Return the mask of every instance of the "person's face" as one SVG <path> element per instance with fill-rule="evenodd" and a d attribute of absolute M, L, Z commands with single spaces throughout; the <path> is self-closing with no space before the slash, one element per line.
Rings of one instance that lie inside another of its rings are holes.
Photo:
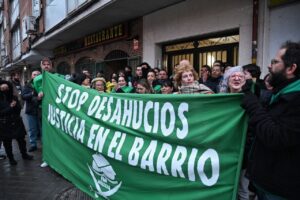
<path fill-rule="evenodd" d="M 204 67 L 200 69 L 201 75 L 201 76 L 208 75 L 209 75 L 209 72 L 206 67 Z"/>
<path fill-rule="evenodd" d="M 186 84 L 185 85 L 194 83 L 194 76 L 192 72 L 191 71 L 187 71 L 182 73 L 181 82 L 182 84 Z"/>
<path fill-rule="evenodd" d="M 86 86 L 90 86 L 90 80 L 91 79 L 87 78 L 83 80 L 85 81 L 82 82 L 82 85 Z"/>
<path fill-rule="evenodd" d="M 156 79 L 155 74 L 154 72 L 149 72 L 147 75 L 147 79 L 149 83 L 151 83 Z"/>
<path fill-rule="evenodd" d="M 136 92 L 140 94 L 145 94 L 146 93 L 146 89 L 143 85 L 139 84 L 137 84 L 136 88 Z"/>
<path fill-rule="evenodd" d="M 15 81 L 19 81 L 20 80 L 20 76 L 19 73 L 16 73 L 13 77 L 13 78 Z"/>
<path fill-rule="evenodd" d="M 5 92 L 3 91 L 8 91 L 9 90 L 9 86 L 8 85 L 4 83 L 5 84 L 1 84 L 0 87 L 0 91 Z"/>
<path fill-rule="evenodd" d="M 155 75 L 158 80 L 159 77 L 159 70 L 158 69 L 154 69 Z"/>
<path fill-rule="evenodd" d="M 41 74 L 39 71 L 33 71 L 31 75 L 32 80 L 33 79 L 37 76 Z"/>
<path fill-rule="evenodd" d="M 245 83 L 246 82 L 245 75 L 243 72 L 234 72 L 234 73 L 230 75 L 228 82 L 228 87 L 229 85 L 230 92 L 234 93 L 236 92 L 240 92 L 242 88 L 242 87 Z"/>
<path fill-rule="evenodd" d="M 173 88 L 169 86 L 163 85 L 161 89 L 162 94 L 172 94 Z"/>
<path fill-rule="evenodd" d="M 287 79 L 286 75 L 286 71 L 284 63 L 282 59 L 282 57 L 285 53 L 286 49 L 280 49 L 277 53 L 274 59 L 271 60 L 271 64 L 268 67 L 270 73 L 269 80 L 270 85 L 271 85 L 274 87 L 278 86 L 280 84 Z"/>
<path fill-rule="evenodd" d="M 96 81 L 95 84 L 95 89 L 100 92 L 104 92 L 105 86 L 103 81 Z"/>
<path fill-rule="evenodd" d="M 162 80 L 166 80 L 167 79 L 167 75 L 166 71 L 161 70 L 159 73 L 159 79 Z"/>
<path fill-rule="evenodd" d="M 124 78 L 125 77 L 119 77 L 118 82 L 119 87 L 121 87 L 126 86 L 126 82 Z"/>
<path fill-rule="evenodd" d="M 244 72 L 246 80 L 251 79 L 252 79 L 252 75 L 251 74 L 248 70 L 244 70 Z"/>
<path fill-rule="evenodd" d="M 141 68 L 140 66 L 136 68 L 136 75 L 137 77 L 141 77 L 142 75 L 142 66 Z"/>
<path fill-rule="evenodd" d="M 217 78 L 221 76 L 222 74 L 221 67 L 219 66 L 213 66 L 212 71 L 212 75 L 210 75 L 214 78 Z"/>
<path fill-rule="evenodd" d="M 51 70 L 52 72 L 52 64 L 47 60 L 43 60 L 45 61 L 42 61 L 41 65 L 41 69 L 44 71 L 50 72 Z"/>

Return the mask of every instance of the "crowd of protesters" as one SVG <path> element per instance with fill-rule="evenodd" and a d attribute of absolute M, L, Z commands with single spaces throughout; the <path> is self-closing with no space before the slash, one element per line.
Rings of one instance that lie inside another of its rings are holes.
<path fill-rule="evenodd" d="M 214 62 L 212 66 L 205 65 L 200 67 L 200 76 L 188 60 L 183 60 L 174 67 L 174 71 L 170 77 L 165 69 L 152 68 L 148 63 L 144 62 L 137 66 L 134 75 L 130 66 L 124 66 L 124 69 L 113 73 L 108 77 L 104 77 L 103 73 L 98 73 L 96 77 L 92 77 L 89 71 L 84 68 L 81 73 L 72 74 L 67 79 L 85 88 L 93 89 L 103 93 L 127 93 L 150 94 L 192 94 L 243 93 L 244 97 L 241 105 L 250 117 L 238 192 L 238 199 L 249 199 L 249 188 L 258 194 L 259 199 L 297 199 L 297 190 L 300 185 L 299 161 L 300 151 L 300 111 L 299 99 L 300 91 L 300 44 L 288 42 L 282 46 L 268 68 L 270 73 L 265 76 L 263 80 L 260 79 L 261 71 L 260 67 L 254 64 L 250 64 L 242 66 L 231 66 L 218 60 Z M 0 144 L 3 143 L 11 165 L 15 165 L 11 144 L 12 139 L 17 139 L 23 159 L 33 159 L 27 154 L 24 140 L 25 130 L 21 123 L 19 116 L 21 107 L 21 101 L 25 101 L 26 117 L 30 125 L 28 130 L 29 134 L 30 147 L 29 151 L 37 150 L 36 139 L 40 128 L 39 109 L 38 108 L 43 95 L 34 85 L 40 72 L 33 70 L 31 79 L 25 87 L 21 88 L 18 77 L 14 73 L 10 82 L 1 81 L 0 100 Z M 42 70 L 49 71 L 47 67 L 51 62 L 48 58 L 41 62 Z M 19 124 L 18 133 L 11 128 L 11 123 Z M 48 65 L 43 67 L 44 61 Z M 4 158 L 3 154 L 0 158 Z"/>

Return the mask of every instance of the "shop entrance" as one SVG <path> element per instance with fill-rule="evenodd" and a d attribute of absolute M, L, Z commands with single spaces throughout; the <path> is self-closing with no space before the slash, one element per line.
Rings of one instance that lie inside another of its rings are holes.
<path fill-rule="evenodd" d="M 187 41 L 180 42 L 169 44 L 163 46 L 163 62 L 166 67 L 169 74 L 172 74 L 174 69 L 173 69 L 175 65 L 179 64 L 180 61 L 184 59 L 189 60 L 192 65 L 199 74 L 202 65 L 207 65 L 212 66 L 213 62 L 217 60 L 221 60 L 223 62 L 233 66 L 238 65 L 238 55 L 239 37 L 239 33 L 232 33 L 224 36 L 214 37 L 199 39 L 194 39 Z"/>

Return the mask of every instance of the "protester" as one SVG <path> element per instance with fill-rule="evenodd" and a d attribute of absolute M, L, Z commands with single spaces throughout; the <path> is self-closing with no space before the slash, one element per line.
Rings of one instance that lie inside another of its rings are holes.
<path fill-rule="evenodd" d="M 43 84 L 42 74 L 37 76 L 36 76 L 33 81 L 33 85 L 35 90 L 38 94 L 37 98 L 39 101 L 40 102 L 38 110 L 38 116 L 41 126 L 42 124 L 42 114 L 41 101 L 44 95 L 42 86 Z M 54 72 L 53 71 L 53 68 L 51 60 L 48 58 L 46 57 L 42 59 L 40 65 L 42 71 L 46 71 L 50 73 Z M 45 162 L 44 162 L 39 166 L 43 167 L 47 167 L 49 165 Z"/>
<path fill-rule="evenodd" d="M 38 110 L 39 104 L 38 95 L 34 89 L 33 86 L 33 79 L 37 76 L 41 74 L 40 71 L 34 70 L 31 75 L 31 79 L 24 87 L 21 94 L 23 99 L 25 102 L 25 118 L 27 121 L 28 126 L 28 130 L 30 145 L 29 152 L 36 151 L 37 149 L 37 137 L 41 130 L 40 129 L 40 123 L 38 117 Z"/>
<path fill-rule="evenodd" d="M 125 77 L 129 87 L 130 85 L 132 88 L 132 80 L 133 82 L 132 78 L 133 80 L 132 73 L 132 68 L 130 66 L 126 66 L 124 70 L 125 70 Z"/>
<path fill-rule="evenodd" d="M 110 81 L 106 82 L 106 92 L 109 93 L 116 90 L 117 86 L 117 78 L 111 78 Z"/>
<path fill-rule="evenodd" d="M 95 78 L 93 79 L 91 85 L 92 83 L 92 88 L 98 91 L 104 93 L 102 92 L 106 92 L 106 82 L 104 78 L 100 77 L 99 78 Z"/>
<path fill-rule="evenodd" d="M 20 78 L 20 74 L 17 72 L 13 72 L 12 74 L 11 72 L 11 77 L 10 82 L 12 83 L 13 89 L 13 95 L 17 97 L 22 107 L 23 107 L 23 101 L 21 97 L 22 86 Z"/>
<path fill-rule="evenodd" d="M 202 84 L 199 84 L 197 80 L 198 80 L 198 75 L 197 73 L 191 65 L 187 65 L 185 64 L 177 67 L 176 73 L 174 79 L 178 87 L 178 93 L 183 94 L 191 94 L 198 93 L 207 94 L 211 94 L 213 93 L 211 89 L 210 89 L 206 86 Z"/>
<path fill-rule="evenodd" d="M 225 72 L 224 77 L 221 84 L 220 93 L 239 93 L 242 91 L 242 87 L 246 84 L 246 79 L 245 74 L 242 67 L 240 66 L 235 66 L 237 67 L 232 67 Z M 247 143 L 245 148 L 244 153 L 243 163 L 241 172 L 240 177 L 238 191 L 238 199 L 241 200 L 249 200 L 249 189 L 248 191 L 249 182 L 248 177 L 247 179 L 245 175 L 246 173 L 246 163 L 248 152 Z"/>
<path fill-rule="evenodd" d="M 159 83 L 161 85 L 163 81 L 167 80 L 168 78 L 167 71 L 165 69 L 161 69 L 159 72 L 158 84 Z"/>
<path fill-rule="evenodd" d="M 161 93 L 164 94 L 172 94 L 174 89 L 174 88 L 173 84 L 171 80 L 165 80 L 162 84 Z"/>
<path fill-rule="evenodd" d="M 214 93 L 218 93 L 220 88 L 219 87 L 220 84 L 223 78 L 223 74 L 222 69 L 223 71 L 223 65 L 221 61 L 215 61 L 212 67 L 212 70 L 210 78 L 205 82 L 205 85 L 211 89 Z"/>
<path fill-rule="evenodd" d="M 210 79 L 211 75 L 211 68 L 207 65 L 203 65 L 200 70 L 201 74 L 200 73 L 199 83 L 203 83 L 204 84 Z"/>
<path fill-rule="evenodd" d="M 242 102 L 242 106 L 246 111 L 249 116 L 249 125 L 255 134 L 255 138 L 249 158 L 248 171 L 250 179 L 253 183 L 257 191 L 258 198 L 262 200 L 269 199 L 299 199 L 300 177 L 300 159 L 299 161 L 300 153 L 300 98 L 300 43 L 286 42 L 279 50 L 269 66 L 270 77 L 269 82 L 273 89 L 273 94 L 270 102 L 266 110 L 260 103 L 259 100 L 253 93 L 248 90 L 244 90 L 245 94 Z"/>
<path fill-rule="evenodd" d="M 135 73 L 135 77 L 133 77 L 132 83 L 132 87 L 133 87 L 135 88 L 137 84 L 137 82 L 138 80 L 143 78 L 143 73 L 142 66 L 138 65 L 136 68 Z"/>
<path fill-rule="evenodd" d="M 161 86 L 156 79 L 155 71 L 153 70 L 149 70 L 147 76 L 147 80 L 149 84 L 152 88 L 152 89 L 154 92 L 155 93 L 161 93 Z"/>
<path fill-rule="evenodd" d="M 137 83 L 136 89 L 136 93 L 141 94 L 149 94 L 154 93 L 152 88 L 149 83 L 146 79 L 140 79 Z"/>
<path fill-rule="evenodd" d="M 126 77 L 122 77 L 122 76 L 118 78 L 118 84 L 116 89 L 111 92 L 122 93 L 132 93 L 134 91 L 133 87 L 128 86 L 126 81 L 125 78 Z"/>
<path fill-rule="evenodd" d="M 17 163 L 14 157 L 12 149 L 12 140 L 15 139 L 17 140 L 20 152 L 22 154 L 22 158 L 26 160 L 32 160 L 34 156 L 27 154 L 25 137 L 26 132 L 21 116 L 20 118 L 21 106 L 17 97 L 13 95 L 13 87 L 11 83 L 7 81 L 0 81 L 0 139 L 3 143 L 7 156 L 11 165 L 16 165 Z"/>

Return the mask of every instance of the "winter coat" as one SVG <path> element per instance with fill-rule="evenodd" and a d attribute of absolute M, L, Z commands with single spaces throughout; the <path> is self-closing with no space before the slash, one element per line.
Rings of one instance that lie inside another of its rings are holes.
<path fill-rule="evenodd" d="M 20 116 L 21 106 L 18 100 L 18 98 L 12 95 L 8 95 L 0 91 L 0 138 L 1 140 L 10 139 L 23 138 L 26 133 L 26 131 L 21 117 Z M 17 102 L 15 106 L 11 108 L 10 103 L 14 100 Z M 9 86 L 11 88 L 12 88 L 10 84 Z"/>
<path fill-rule="evenodd" d="M 38 95 L 34 89 L 31 80 L 28 84 L 23 87 L 21 95 L 23 99 L 24 101 L 25 99 L 25 113 L 31 115 L 37 115 L 38 111 L 38 109 L 40 102 L 37 98 L 37 94 Z"/>
<path fill-rule="evenodd" d="M 250 126 L 255 138 L 254 142 L 250 151 L 248 167 L 248 172 L 252 181 L 261 188 L 273 194 L 281 196 L 290 199 L 299 199 L 300 177 L 300 103 L 300 80 L 293 82 L 295 87 L 286 92 L 280 92 L 276 95 L 274 95 L 270 105 L 266 109 L 261 105 L 256 96 L 251 93 L 246 94 L 243 100 L 242 107 L 244 107 L 249 117 L 249 126 Z"/>

